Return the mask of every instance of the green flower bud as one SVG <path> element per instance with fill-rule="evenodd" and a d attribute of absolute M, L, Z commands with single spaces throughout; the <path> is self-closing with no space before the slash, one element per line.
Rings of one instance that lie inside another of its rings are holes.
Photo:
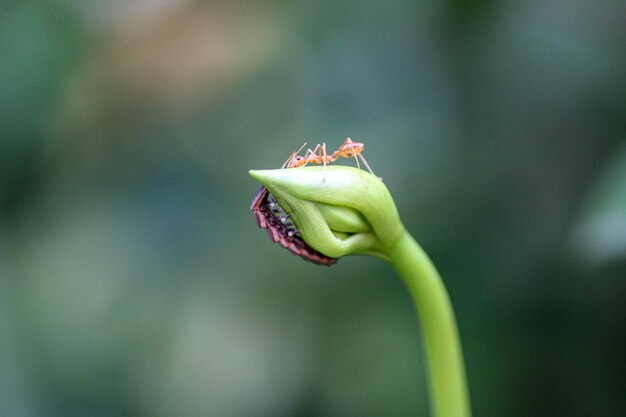
<path fill-rule="evenodd" d="M 401 222 L 394 202 L 384 183 L 375 176 L 355 168 L 342 166 L 328 166 L 324 172 L 323 167 L 310 167 L 270 170 L 254 170 L 249 173 L 268 189 L 287 213 L 291 215 L 304 240 L 313 248 L 330 257 L 337 258 L 351 254 L 369 254 L 388 260 L 388 250 L 398 243 L 406 232 Z"/>
<path fill-rule="evenodd" d="M 385 185 L 376 176 L 357 169 L 343 166 L 330 166 L 324 171 L 323 167 L 306 167 L 274 170 L 250 171 L 251 175 L 263 184 L 273 195 L 284 210 L 290 215 L 302 238 L 311 247 L 332 259 L 351 254 L 368 254 L 377 256 L 389 262 L 404 279 L 415 303 L 422 326 L 427 355 L 431 396 L 432 415 L 436 417 L 471 417 L 462 353 L 454 313 L 444 285 L 436 269 L 424 251 L 406 231 L 401 222 L 395 205 Z"/>

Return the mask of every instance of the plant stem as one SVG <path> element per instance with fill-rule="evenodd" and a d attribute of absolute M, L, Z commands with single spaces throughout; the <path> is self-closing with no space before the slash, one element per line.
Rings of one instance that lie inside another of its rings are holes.
<path fill-rule="evenodd" d="M 464 365 L 461 348 L 455 317 L 449 297 L 442 280 L 434 265 L 424 251 L 409 234 L 405 233 L 398 243 L 388 251 L 390 263 L 403 278 L 413 299 L 421 325 L 426 347 L 430 403 L 433 417 L 470 417 L 471 415 Z"/>

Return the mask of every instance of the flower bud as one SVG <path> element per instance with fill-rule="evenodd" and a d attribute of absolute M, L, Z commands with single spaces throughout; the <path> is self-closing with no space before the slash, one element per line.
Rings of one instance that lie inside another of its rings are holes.
<path fill-rule="evenodd" d="M 291 215 L 294 222 L 306 243 L 326 256 L 337 258 L 351 254 L 371 254 L 387 260 L 387 250 L 395 245 L 405 233 L 394 202 L 384 183 L 373 175 L 355 168 L 342 166 L 328 166 L 324 172 L 323 167 L 311 167 L 271 170 L 254 170 L 249 173 L 264 185 L 274 196 L 286 212 Z"/>

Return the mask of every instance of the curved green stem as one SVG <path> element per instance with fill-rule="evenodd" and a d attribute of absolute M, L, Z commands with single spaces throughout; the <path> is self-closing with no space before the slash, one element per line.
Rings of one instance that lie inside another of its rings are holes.
<path fill-rule="evenodd" d="M 440 275 L 425 252 L 406 231 L 400 241 L 387 251 L 390 263 L 403 278 L 413 299 L 421 323 L 426 349 L 428 368 L 429 389 L 432 414 L 437 417 L 470 417 L 471 413 L 462 352 L 455 318 L 450 300 Z"/>

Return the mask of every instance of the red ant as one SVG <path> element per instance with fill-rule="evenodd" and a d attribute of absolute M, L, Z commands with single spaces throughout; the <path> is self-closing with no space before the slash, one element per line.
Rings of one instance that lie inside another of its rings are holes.
<path fill-rule="evenodd" d="M 330 155 L 326 152 L 326 143 L 318 144 L 313 150 L 308 149 L 303 156 L 299 155 L 300 151 L 306 146 L 306 142 L 297 152 L 293 153 L 288 160 L 284 163 L 282 167 L 293 168 L 306 166 L 308 163 L 323 164 L 324 168 L 324 182 L 325 180 L 325 169 L 327 164 L 337 161 L 339 157 L 350 158 L 354 157 L 358 168 L 360 169 L 359 157 L 371 174 L 375 175 L 362 154 L 364 148 L 364 144 L 359 142 L 353 142 L 350 138 L 346 138 L 344 142 L 338 149 Z"/>

